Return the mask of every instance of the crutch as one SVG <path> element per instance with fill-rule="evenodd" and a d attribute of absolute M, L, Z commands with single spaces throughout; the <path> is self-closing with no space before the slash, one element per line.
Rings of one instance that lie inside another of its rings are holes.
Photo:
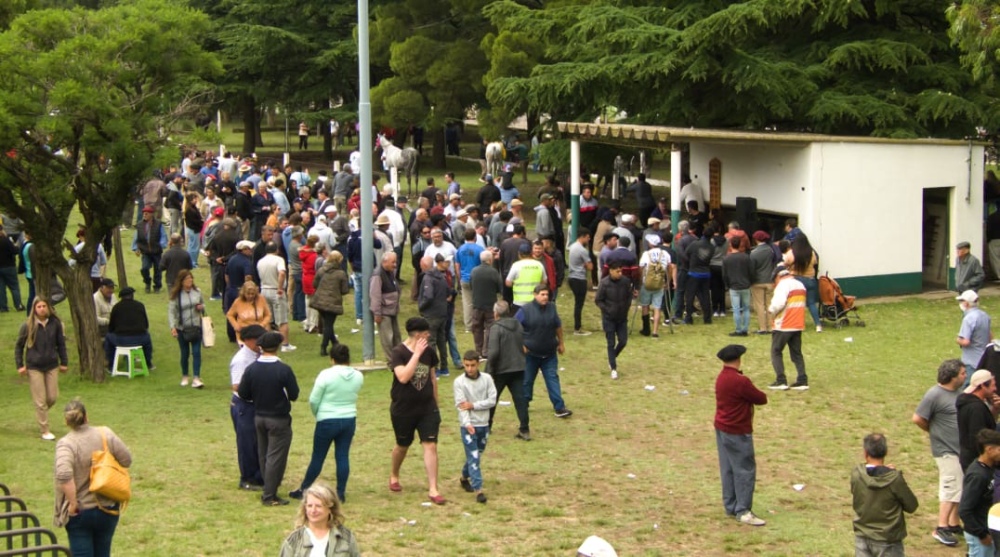
<path fill-rule="evenodd" d="M 671 335 L 675 334 L 674 333 L 673 322 L 673 316 L 671 315 L 672 307 L 672 303 L 669 284 L 669 280 L 668 283 L 664 288 L 665 292 L 666 306 L 665 313 L 666 313 L 669 330 Z"/>

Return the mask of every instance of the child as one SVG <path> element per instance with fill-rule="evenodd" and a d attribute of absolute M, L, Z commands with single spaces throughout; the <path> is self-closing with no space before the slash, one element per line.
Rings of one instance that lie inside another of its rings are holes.
<path fill-rule="evenodd" d="M 453 383 L 455 402 L 458 412 L 461 429 L 461 437 L 466 455 L 466 463 L 463 468 L 459 485 L 468 492 L 475 492 L 477 502 L 486 504 L 487 498 L 482 489 L 482 476 L 480 466 L 481 454 L 485 450 L 489 432 L 489 411 L 496 403 L 497 394 L 494 382 L 490 375 L 479 373 L 479 354 L 473 350 L 465 352 L 463 359 L 464 375 L 457 377 Z"/>

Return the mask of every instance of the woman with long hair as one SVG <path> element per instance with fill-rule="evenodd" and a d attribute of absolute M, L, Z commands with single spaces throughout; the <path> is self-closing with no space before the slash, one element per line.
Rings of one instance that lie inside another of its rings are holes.
<path fill-rule="evenodd" d="M 818 267 L 818 256 L 804 233 L 799 233 L 791 243 L 789 251 L 785 253 L 785 261 L 792 273 L 805 286 L 807 295 L 806 306 L 813 319 L 817 332 L 822 332 L 823 328 L 818 306 L 819 302 L 818 283 L 817 277 Z M 791 254 L 790 261 L 787 254 Z"/>
<path fill-rule="evenodd" d="M 90 475 L 93 453 L 106 447 L 123 467 L 129 468 L 133 458 L 127 446 L 108 427 L 96 428 L 90 426 L 85 406 L 77 399 L 67 404 L 64 411 L 64 420 L 70 431 L 57 442 L 55 454 L 56 507 L 55 524 L 66 528 L 70 549 L 73 555 L 87 555 L 97 557 L 110 557 L 112 540 L 119 518 L 119 503 L 90 492 Z"/>
<path fill-rule="evenodd" d="M 239 290 L 239 294 L 227 313 L 226 317 L 236 332 L 239 340 L 239 333 L 243 328 L 252 324 L 257 324 L 270 331 L 271 317 L 271 311 L 265 298 L 261 295 L 257 286 L 252 280 L 247 280 Z"/>
<path fill-rule="evenodd" d="M 193 355 L 193 375 L 192 388 L 201 389 L 203 384 L 200 378 L 201 364 L 202 326 L 201 318 L 205 313 L 204 300 L 201 291 L 195 286 L 192 272 L 186 269 L 180 271 L 170 291 L 168 306 L 168 318 L 172 336 L 177 339 L 180 347 L 180 359 L 182 375 L 181 387 L 186 387 L 189 383 L 189 360 Z"/>
<path fill-rule="evenodd" d="M 318 312 L 311 307 L 311 299 L 315 292 L 315 288 L 313 282 L 316 273 L 317 247 L 319 243 L 319 237 L 314 235 L 309 235 L 306 240 L 306 245 L 300 248 L 299 255 L 302 267 L 302 277 L 303 291 L 305 295 L 307 316 L 304 325 L 305 332 L 312 333 L 317 329 L 319 316 Z"/>
<path fill-rule="evenodd" d="M 296 529 L 284 540 L 280 552 L 280 557 L 310 557 L 314 555 L 322 555 L 326 557 L 360 557 L 360 551 L 353 533 L 344 526 L 345 518 L 341 510 L 341 505 L 333 491 L 325 483 L 316 483 L 305 491 L 303 500 L 296 518 Z"/>
<path fill-rule="evenodd" d="M 186 242 L 186 249 L 191 258 L 192 268 L 198 268 L 198 256 L 201 246 L 201 239 L 200 234 L 204 224 L 204 219 L 202 215 L 200 205 L 201 198 L 197 193 L 191 192 L 185 198 L 183 212 L 185 226 Z"/>
<path fill-rule="evenodd" d="M 337 496 L 341 502 L 345 501 L 346 486 L 350 473 L 349 452 L 356 428 L 358 394 L 364 383 L 363 373 L 351 367 L 349 347 L 336 343 L 329 351 L 333 366 L 323 370 L 318 375 L 309 398 L 310 408 L 317 421 L 314 432 L 312 456 L 304 478 L 299 489 L 288 493 L 291 498 L 300 499 L 320 474 L 332 442 L 335 452 Z"/>
<path fill-rule="evenodd" d="M 316 273 L 312 282 L 314 293 L 311 298 L 310 306 L 319 312 L 322 329 L 321 356 L 326 356 L 329 343 L 336 345 L 338 341 L 334 331 L 334 326 L 337 316 L 344 314 L 343 303 L 343 296 L 348 293 L 350 288 L 346 272 L 342 269 L 343 257 L 339 251 L 331 250 L 320 269 Z"/>
<path fill-rule="evenodd" d="M 68 359 L 63 326 L 47 300 L 35 299 L 32 304 L 30 313 L 25 323 L 21 325 L 15 345 L 15 361 L 18 373 L 22 376 L 27 375 L 29 379 L 29 386 L 36 412 L 36 419 L 41 431 L 41 438 L 45 440 L 55 440 L 55 435 L 51 433 L 48 417 L 48 410 L 55 404 L 59 393 L 57 368 L 59 373 L 65 373 L 68 368 Z"/>

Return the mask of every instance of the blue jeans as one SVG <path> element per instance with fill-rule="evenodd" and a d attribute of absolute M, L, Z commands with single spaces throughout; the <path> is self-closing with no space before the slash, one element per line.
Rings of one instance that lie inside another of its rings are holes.
<path fill-rule="evenodd" d="M 724 507 L 727 514 L 738 516 L 744 512 L 752 510 L 753 496 L 755 487 L 756 471 L 755 455 L 752 434 L 741 435 L 731 434 L 716 430 L 716 438 L 719 461 L 723 500 Z"/>
<path fill-rule="evenodd" d="M 252 404 L 244 401 L 234 394 L 231 403 L 230 411 L 236 439 L 238 461 L 241 483 L 249 483 L 262 486 L 263 480 L 259 466 L 255 420 L 255 410 Z"/>
<path fill-rule="evenodd" d="M 524 392 L 526 401 L 530 403 L 533 398 L 533 389 L 536 378 L 540 369 L 542 374 L 550 400 L 556 412 L 564 410 L 565 404 L 561 395 L 561 389 L 558 374 L 558 355 L 554 354 L 547 357 L 541 357 L 528 353 L 525 358 Z"/>
<path fill-rule="evenodd" d="M 449 304 L 449 316 L 447 320 L 447 340 L 448 348 L 454 365 L 460 372 L 463 368 L 461 354 L 459 353 L 454 323 L 454 305 Z"/>
<path fill-rule="evenodd" d="M 157 290 L 162 289 L 162 272 L 160 269 L 160 264 L 161 254 L 142 254 L 142 264 L 140 272 L 143 279 L 144 284 L 148 289 L 151 285 Z"/>
<path fill-rule="evenodd" d="M 614 321 L 602 315 L 602 328 L 606 336 L 607 352 L 609 365 L 612 370 L 617 370 L 616 360 L 617 356 L 623 351 L 626 346 L 628 338 L 628 320 Z"/>
<path fill-rule="evenodd" d="M 480 463 L 481 462 L 482 454 L 485 450 L 489 434 L 489 426 L 480 426 L 475 428 L 475 434 L 470 434 L 464 427 L 460 428 L 461 438 L 465 450 L 466 460 L 462 470 L 462 478 L 469 478 L 470 483 L 474 490 L 478 492 L 482 489 L 483 481 Z"/>
<path fill-rule="evenodd" d="M 363 273 L 354 272 L 353 275 L 354 301 L 355 301 L 355 317 L 357 321 L 363 318 L 362 312 L 363 296 L 362 286 L 363 282 Z"/>
<path fill-rule="evenodd" d="M 0 269 L 0 310 L 5 311 L 9 311 L 6 294 L 5 290 L 10 290 L 13 303 L 15 307 L 21 307 L 22 303 L 20 290 L 16 267 L 4 267 Z"/>
<path fill-rule="evenodd" d="M 310 487 L 322 471 L 324 460 L 328 454 L 331 443 L 334 443 L 337 482 L 336 491 L 342 503 L 345 499 L 346 486 L 350 473 L 349 451 L 356 429 L 356 418 L 335 418 L 317 421 L 314 432 L 312 457 L 304 478 L 299 489 L 304 490 Z"/>
<path fill-rule="evenodd" d="M 292 308 L 292 319 L 300 322 L 306 320 L 305 296 L 302 284 L 302 274 L 293 274 L 292 279 L 294 286 L 294 290 Z"/>
<path fill-rule="evenodd" d="M 818 279 L 811 277 L 795 276 L 805 287 L 807 296 L 806 301 L 806 305 L 816 326 L 822 326 L 819 310 Z"/>
<path fill-rule="evenodd" d="M 71 550 L 74 557 L 110 557 L 113 536 L 120 516 L 110 515 L 96 507 L 80 511 L 78 515 L 70 518 L 66 526 L 69 544 Z"/>
<path fill-rule="evenodd" d="M 747 333 L 750 321 L 750 302 L 751 294 L 749 289 L 743 290 L 734 290 L 730 289 L 730 295 L 734 321 L 735 331 L 739 333 Z"/>
<path fill-rule="evenodd" d="M 193 356 L 193 376 L 200 379 L 201 361 L 201 346 L 202 344 L 200 339 L 192 342 L 187 341 L 183 338 L 183 334 L 179 329 L 177 339 L 180 347 L 181 369 L 183 377 L 188 377 L 189 367 L 189 357 Z"/>
<path fill-rule="evenodd" d="M 198 258 L 200 247 L 200 239 L 199 232 L 185 227 L 185 231 L 187 242 L 187 251 L 191 258 L 192 265 L 193 269 L 198 267 Z"/>
<path fill-rule="evenodd" d="M 968 551 L 968 557 L 994 557 L 994 545 L 987 546 L 982 544 L 978 538 L 966 532 L 964 535 L 967 545 Z"/>

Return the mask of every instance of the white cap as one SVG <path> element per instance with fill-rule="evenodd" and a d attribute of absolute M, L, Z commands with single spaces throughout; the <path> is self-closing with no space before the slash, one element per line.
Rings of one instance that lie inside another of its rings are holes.
<path fill-rule="evenodd" d="M 956 300 L 963 301 L 969 303 L 974 303 L 978 302 L 978 295 L 975 291 L 971 290 L 966 290 L 956 297 Z"/>

